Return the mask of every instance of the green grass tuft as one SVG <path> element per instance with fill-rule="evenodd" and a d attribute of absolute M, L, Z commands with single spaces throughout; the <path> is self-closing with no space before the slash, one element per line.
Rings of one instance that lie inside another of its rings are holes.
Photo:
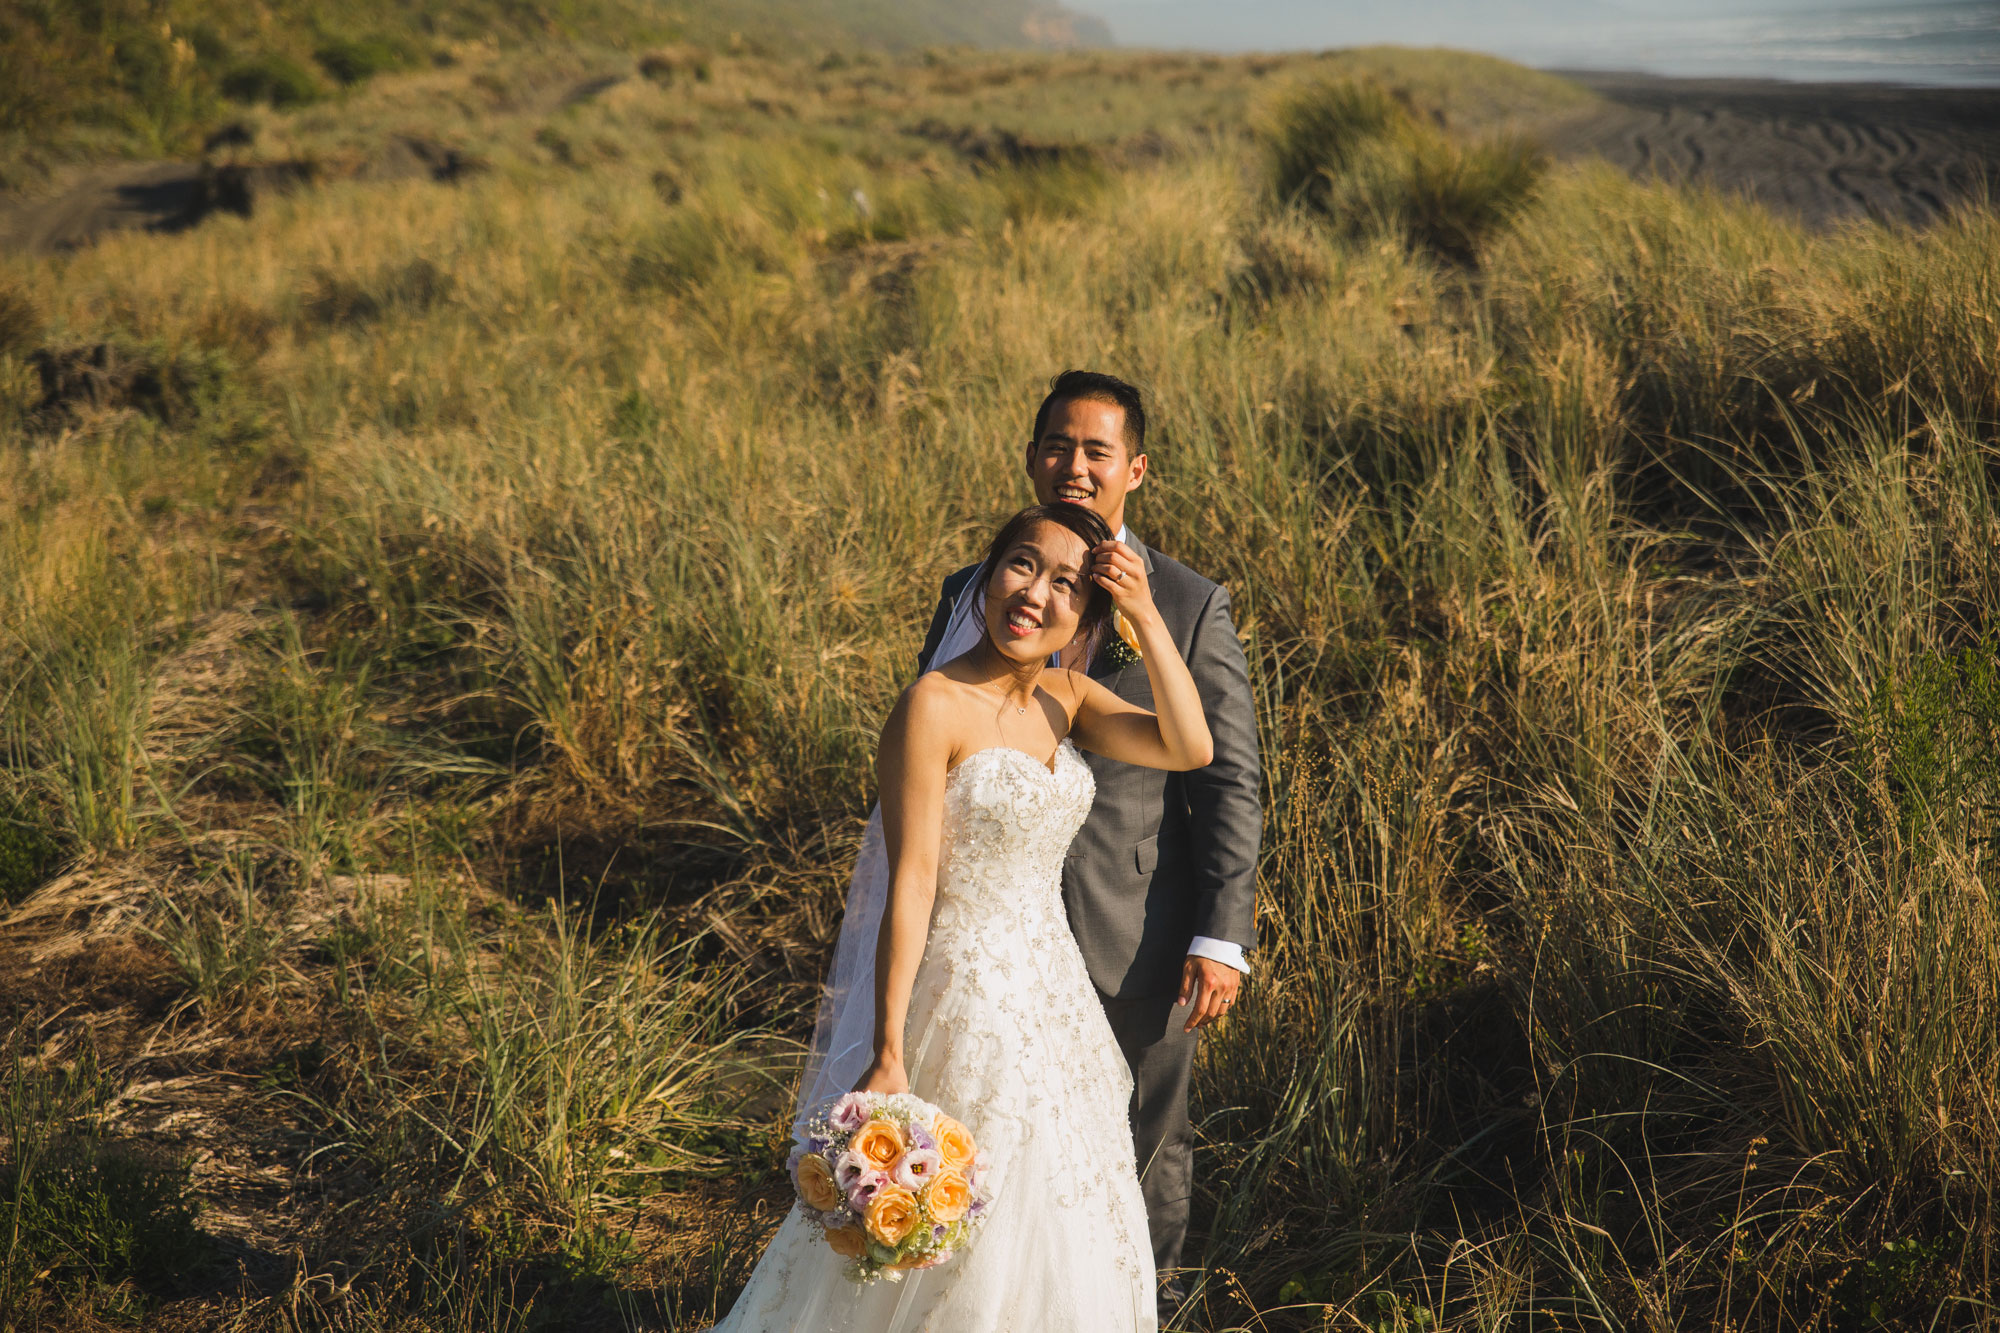
<path fill-rule="evenodd" d="M 344 86 L 352 86 L 379 74 L 407 68 L 417 63 L 419 53 L 408 43 L 398 36 L 376 35 L 353 39 L 337 39 L 320 44 L 313 50 L 313 58 L 327 75 Z"/>
<path fill-rule="evenodd" d="M 237 63 L 221 76 L 218 87 L 224 95 L 237 102 L 262 104 L 281 109 L 301 107 L 318 100 L 324 95 L 323 85 L 305 66 L 284 55 L 273 53 Z"/>
<path fill-rule="evenodd" d="M 6 1158 L 0 1162 L 0 1195 L 8 1205 L 0 1226 L 0 1315 L 12 1317 L 34 1311 L 33 1291 L 48 1284 L 74 1292 L 97 1293 L 133 1283 L 144 1291 L 171 1292 L 213 1255 L 213 1244 L 195 1228 L 198 1208 L 190 1196 L 190 1164 L 139 1144 L 108 1139 L 91 1128 L 90 1116 L 100 1108 L 107 1091 L 88 1055 L 64 1069 L 40 1069 L 25 1063 L 16 1048 L 0 1094 L 0 1126 Z"/>

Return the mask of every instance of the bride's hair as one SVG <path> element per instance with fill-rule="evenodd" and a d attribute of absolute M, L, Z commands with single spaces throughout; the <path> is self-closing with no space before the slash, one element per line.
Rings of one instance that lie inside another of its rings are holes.
<path fill-rule="evenodd" d="M 1063 527 L 1080 539 L 1088 550 L 1114 538 L 1104 519 L 1094 511 L 1079 505 L 1058 503 L 1031 506 L 1020 511 L 1003 524 L 990 543 L 975 576 L 975 606 L 983 606 L 990 577 L 1000 558 L 1038 523 L 1048 522 Z M 1109 592 L 1089 576 L 1087 566 L 1085 576 L 1088 593 L 1079 626 L 1079 635 L 1092 636 L 1110 616 L 1113 604 Z"/>

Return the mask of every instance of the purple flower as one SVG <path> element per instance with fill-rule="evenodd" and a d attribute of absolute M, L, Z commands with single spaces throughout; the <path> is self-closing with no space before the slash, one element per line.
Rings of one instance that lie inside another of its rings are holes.
<path fill-rule="evenodd" d="M 945 1237 L 947 1228 L 941 1224 L 936 1224 L 933 1229 L 933 1239 L 942 1241 Z"/>
<path fill-rule="evenodd" d="M 823 1135 L 814 1135 L 808 1138 L 805 1146 L 809 1151 L 823 1153 L 831 1146 L 831 1140 Z"/>
<path fill-rule="evenodd" d="M 912 1148 L 905 1153 L 895 1166 L 895 1182 L 913 1190 L 919 1190 L 934 1177 L 941 1166 L 941 1155 L 934 1149 Z"/>
<path fill-rule="evenodd" d="M 836 1183 L 841 1190 L 847 1191 L 863 1177 L 873 1171 L 873 1166 L 868 1160 L 852 1152 L 845 1152 L 834 1162 L 834 1174 Z"/>
<path fill-rule="evenodd" d="M 861 1128 L 870 1118 L 870 1094 L 851 1092 L 838 1099 L 828 1111 L 827 1119 L 833 1128 L 842 1132 L 851 1133 Z"/>
<path fill-rule="evenodd" d="M 869 1204 L 877 1194 L 892 1183 L 888 1175 L 872 1170 L 863 1175 L 847 1192 L 849 1206 L 857 1213 L 865 1213 Z"/>
<path fill-rule="evenodd" d="M 937 1146 L 935 1139 L 926 1127 L 913 1121 L 908 1128 L 907 1134 L 908 1142 L 912 1148 L 924 1150 L 934 1150 Z"/>
<path fill-rule="evenodd" d="M 856 1225 L 858 1220 L 855 1213 L 845 1205 L 822 1214 L 822 1223 L 826 1228 L 839 1229 Z"/>
<path fill-rule="evenodd" d="M 968 1216 L 975 1217 L 982 1215 L 986 1207 L 986 1200 L 975 1198 L 968 1207 Z"/>

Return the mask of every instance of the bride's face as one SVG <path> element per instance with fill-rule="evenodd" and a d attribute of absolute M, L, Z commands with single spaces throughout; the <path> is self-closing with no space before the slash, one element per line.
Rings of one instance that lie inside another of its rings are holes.
<path fill-rule="evenodd" d="M 1082 539 L 1057 524 L 1045 522 L 1034 525 L 1019 542 L 1004 552 L 989 579 L 985 621 L 992 640 L 1004 657 L 1017 662 L 1043 661 L 1068 645 L 1076 633 L 1090 594 L 1086 574 L 1089 552 Z"/>

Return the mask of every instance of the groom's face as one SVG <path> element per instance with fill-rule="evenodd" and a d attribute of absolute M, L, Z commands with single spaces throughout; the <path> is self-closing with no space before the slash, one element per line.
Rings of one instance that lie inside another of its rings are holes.
<path fill-rule="evenodd" d="M 1118 405 L 1088 398 L 1058 402 L 1050 411 L 1043 434 L 1028 448 L 1027 469 L 1039 503 L 1076 503 L 1095 510 L 1116 534 L 1124 523 L 1125 496 L 1140 485 L 1146 472 L 1147 457 L 1131 453 L 1125 436 L 1125 411 Z"/>

